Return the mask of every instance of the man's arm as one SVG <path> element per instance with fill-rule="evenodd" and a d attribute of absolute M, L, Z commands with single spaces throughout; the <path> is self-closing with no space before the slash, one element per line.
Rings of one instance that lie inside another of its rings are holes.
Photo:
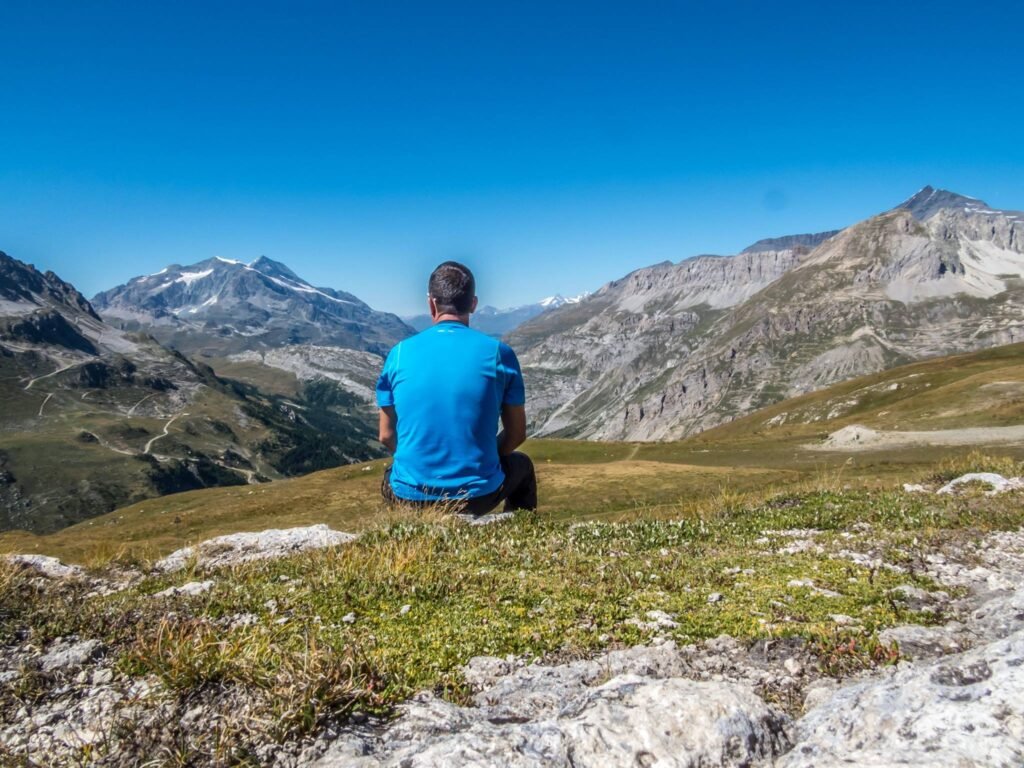
<path fill-rule="evenodd" d="M 498 437 L 498 451 L 500 456 L 506 456 L 510 454 L 526 440 L 526 414 L 524 405 L 517 405 L 503 404 L 501 412 L 501 420 L 503 428 Z"/>
<path fill-rule="evenodd" d="M 396 431 L 397 419 L 397 414 L 394 406 L 385 406 L 380 408 L 379 417 L 379 440 L 393 455 L 397 446 L 397 435 Z"/>

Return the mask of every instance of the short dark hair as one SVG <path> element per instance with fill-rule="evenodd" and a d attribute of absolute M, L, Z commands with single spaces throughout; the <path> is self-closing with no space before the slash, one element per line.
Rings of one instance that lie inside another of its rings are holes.
<path fill-rule="evenodd" d="M 438 266 L 431 274 L 428 284 L 428 292 L 430 297 L 434 299 L 437 308 L 441 313 L 462 315 L 470 312 L 475 294 L 475 280 L 473 274 L 466 266 L 454 261 L 446 261 Z"/>

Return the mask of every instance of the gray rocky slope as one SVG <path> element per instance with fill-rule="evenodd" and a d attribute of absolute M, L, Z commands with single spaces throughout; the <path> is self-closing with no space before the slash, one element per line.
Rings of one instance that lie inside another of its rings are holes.
<path fill-rule="evenodd" d="M 761 241 L 735 256 L 695 258 L 641 269 L 608 284 L 579 304 L 547 313 L 516 330 L 507 338 L 520 354 L 530 390 L 534 433 L 603 439 L 653 440 L 679 438 L 724 422 L 768 404 L 843 380 L 914 360 L 1024 340 L 1024 214 L 993 209 L 979 200 L 927 187 L 899 206 L 841 231 Z"/>
<path fill-rule="evenodd" d="M 245 351 L 261 351 L 287 345 L 310 344 L 366 351 L 381 355 L 413 331 L 395 315 L 376 311 L 351 294 L 309 284 L 286 266 L 263 256 L 249 264 L 215 257 L 190 266 L 172 265 L 153 275 L 135 277 L 127 283 L 97 295 L 92 302 L 105 319 L 123 328 L 144 330 L 162 342 L 189 354 L 218 356 Z"/>

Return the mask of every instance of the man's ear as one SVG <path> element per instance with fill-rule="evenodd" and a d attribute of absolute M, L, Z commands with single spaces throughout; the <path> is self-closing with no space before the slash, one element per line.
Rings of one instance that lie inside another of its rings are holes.
<path fill-rule="evenodd" d="M 437 311 L 436 302 L 434 298 L 428 295 L 428 309 L 432 320 L 436 319 L 437 315 Z"/>
<path fill-rule="evenodd" d="M 469 312 L 471 314 L 475 312 L 477 308 L 478 304 L 478 297 L 474 296 Z"/>

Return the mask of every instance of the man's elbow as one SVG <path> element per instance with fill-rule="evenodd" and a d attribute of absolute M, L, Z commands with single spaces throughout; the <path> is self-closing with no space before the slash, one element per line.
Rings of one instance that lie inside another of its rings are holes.
<path fill-rule="evenodd" d="M 514 430 L 510 436 L 508 442 L 508 446 L 511 451 L 519 447 L 525 442 L 527 437 L 525 427 Z"/>

